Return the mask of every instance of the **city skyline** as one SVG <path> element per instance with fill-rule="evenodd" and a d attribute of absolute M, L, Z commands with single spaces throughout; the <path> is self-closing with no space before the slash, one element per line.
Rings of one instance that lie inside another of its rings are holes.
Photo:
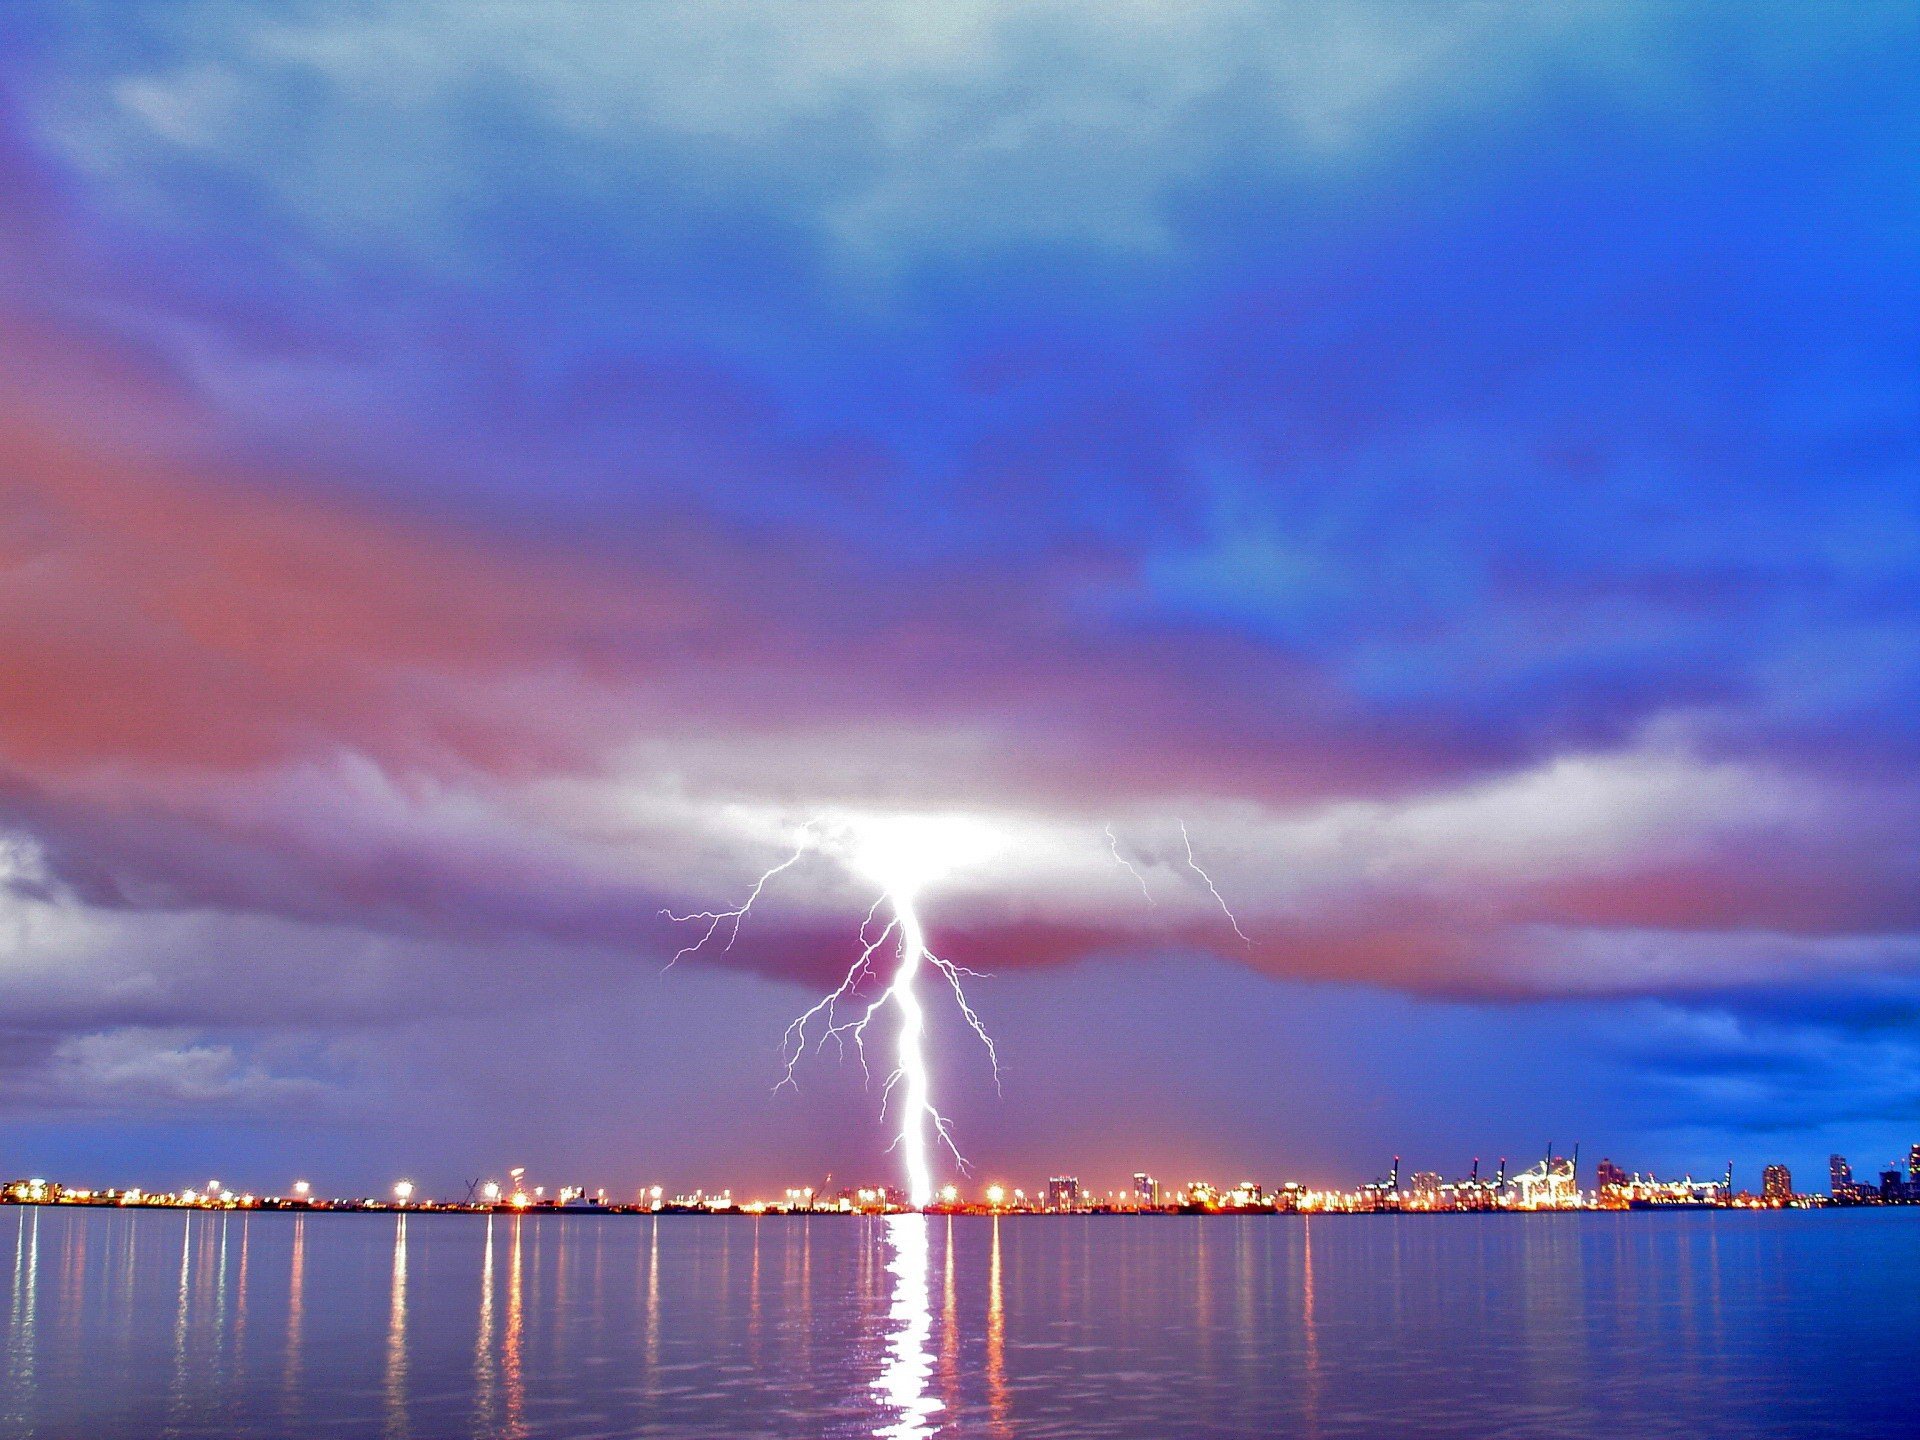
<path fill-rule="evenodd" d="M 1739 1184 L 1742 1161 L 1728 1160 L 1723 1171 L 1661 1175 L 1602 1156 L 1581 1167 L 1580 1148 L 1517 1160 L 1476 1158 L 1459 1174 L 1418 1168 L 1396 1153 L 1387 1169 L 1364 1182 L 1241 1179 L 1227 1183 L 1194 1178 L 1163 1180 L 1147 1169 L 1134 1169 L 1119 1186 L 1103 1190 L 1073 1167 L 1054 1167 L 1045 1181 L 1024 1187 L 1011 1178 L 974 1175 L 942 1185 L 918 1203 L 898 1177 L 836 1182 L 830 1171 L 818 1180 L 767 1188 L 651 1182 L 628 1188 L 541 1180 L 522 1165 L 466 1179 L 463 1195 L 410 1177 L 359 1195 L 301 1178 L 282 1185 L 234 1185 L 213 1177 L 192 1186 L 167 1188 L 79 1178 L 21 1177 L 0 1181 L 0 1203 L 51 1203 L 63 1197 L 89 1203 L 243 1204 L 535 1208 L 585 1203 L 632 1209 L 832 1208 L 830 1200 L 904 1209 L 969 1207 L 1006 1211 L 1184 1207 L 1265 1208 L 1291 1197 L 1309 1197 L 1308 1209 L 1374 1209 L 1391 1196 L 1394 1208 L 1424 1209 L 1533 1208 L 1540 1193 L 1591 1198 L 1599 1209 L 1609 1191 L 1670 1203 L 1802 1200 L 1812 1198 L 1836 1204 L 1873 1203 L 1920 1204 L 1920 1140 L 1898 1157 L 1883 1164 L 1864 1163 L 1858 1175 L 1843 1153 L 1828 1156 L 1825 1187 L 1794 1184 L 1793 1166 L 1777 1160 L 1744 1163 L 1759 1179 L 1758 1186 Z"/>
<path fill-rule="evenodd" d="M 856 963 L 865 917 L 914 915 L 923 953 L 961 966 L 990 1054 L 932 970 L 909 1078 L 981 1171 L 1230 1174 L 1264 1157 L 1346 1184 L 1416 1136 L 1432 1157 L 1532 1153 L 1553 1136 L 1666 1173 L 1748 1154 L 1815 1176 L 1831 1154 L 1903 1155 L 1920 1096 L 1920 437 L 1920 222 L 1911 199 L 1912 7 L 1531 6 L 1198 6 L 1106 16 L 1072 5 L 822 6 L 780 21 L 727 3 L 567 19 L 563 7 L 78 2 L 8 6 L 0 37 L 0 1174 L 137 1175 L 156 1185 L 310 1170 L 365 1189 L 495 1156 L 628 1189 L 659 1173 L 763 1186 L 908 1162 L 926 1188 L 962 1179 L 952 1155 L 878 1112 L 901 1046 L 809 1042 L 786 1088 L 792 1022 Z M 704 947 L 674 915 L 734 918 Z"/>
<path fill-rule="evenodd" d="M 1072 1173 L 1056 1173 L 1031 1189 L 1002 1181 L 943 1186 L 922 1200 L 899 1183 L 791 1185 L 770 1194 L 724 1187 L 683 1189 L 654 1184 L 624 1195 L 599 1186 L 541 1184 L 517 1166 L 498 1178 L 470 1179 L 459 1198 L 406 1178 L 373 1195 L 334 1194 L 306 1179 L 261 1191 L 213 1180 L 174 1192 L 134 1186 L 88 1188 L 38 1176 L 0 1184 L 0 1204 L 270 1210 L 568 1212 L 763 1214 L 874 1213 L 926 1210 L 938 1213 L 1277 1213 L 1308 1214 L 1666 1210 L 1677 1208 L 1795 1208 L 1920 1205 L 1920 1141 L 1900 1160 L 1858 1177 L 1844 1155 L 1830 1155 L 1826 1189 L 1795 1187 L 1790 1167 L 1777 1162 L 1761 1165 L 1759 1189 L 1737 1185 L 1735 1161 L 1719 1176 L 1659 1176 L 1625 1168 L 1606 1156 L 1594 1162 L 1586 1185 L 1576 1152 L 1512 1168 L 1504 1157 L 1483 1171 L 1477 1158 L 1467 1174 L 1450 1178 L 1436 1171 L 1404 1171 L 1398 1155 L 1386 1175 L 1346 1189 L 1291 1180 L 1268 1185 L 1251 1179 L 1226 1184 L 1194 1179 L 1168 1183 L 1141 1169 L 1118 1188 L 1103 1190 Z"/>

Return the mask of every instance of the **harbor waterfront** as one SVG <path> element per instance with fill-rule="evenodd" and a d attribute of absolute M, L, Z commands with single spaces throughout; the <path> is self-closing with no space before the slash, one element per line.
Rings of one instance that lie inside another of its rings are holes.
<path fill-rule="evenodd" d="M 692 1224 L 664 1214 L 615 1223 L 550 1211 L 440 1216 L 22 1206 L 0 1226 L 0 1283 L 9 1286 L 0 1433 L 24 1439 L 365 1435 L 530 1440 L 551 1436 L 1232 1437 L 1271 1435 L 1869 1437 L 1911 1434 L 1906 1386 L 1920 1315 L 1920 1227 L 1887 1210 L 1408 1217 L 1386 1225 L 1334 1214 L 1272 1224 L 1247 1216 L 1120 1225 L 1077 1215 L 1040 1222 L 968 1215 L 739 1216 Z"/>
<path fill-rule="evenodd" d="M 472 1180 L 459 1200 L 435 1199 L 410 1179 L 399 1180 L 382 1196 L 328 1197 L 303 1179 L 274 1194 L 235 1189 L 216 1180 L 172 1191 L 127 1187 L 71 1186 L 46 1178 L 21 1179 L 0 1186 L 0 1204 L 237 1210 L 508 1213 L 559 1211 L 567 1213 L 880 1214 L 920 1210 L 935 1214 L 1051 1214 L 1462 1213 L 1695 1208 L 1762 1209 L 1920 1205 L 1920 1142 L 1904 1158 L 1868 1177 L 1856 1178 L 1846 1156 L 1830 1156 L 1825 1193 L 1796 1191 L 1789 1168 L 1776 1162 L 1762 1167 L 1759 1191 L 1736 1189 L 1734 1165 L 1712 1179 L 1631 1173 L 1604 1157 L 1583 1189 L 1578 1157 L 1547 1154 L 1533 1166 L 1510 1173 L 1505 1158 L 1484 1174 L 1476 1158 L 1467 1177 L 1450 1181 L 1429 1170 L 1404 1175 L 1397 1155 L 1384 1178 L 1342 1190 L 1287 1182 L 1271 1188 L 1247 1179 L 1226 1187 L 1198 1180 L 1168 1186 L 1146 1171 L 1135 1172 L 1125 1187 L 1098 1192 L 1075 1175 L 1054 1175 L 1032 1191 L 993 1182 L 969 1194 L 951 1183 L 917 1206 L 903 1188 L 891 1185 L 790 1187 L 770 1199 L 728 1189 L 671 1193 L 661 1186 L 643 1186 L 628 1200 L 583 1185 L 537 1185 L 517 1166 L 503 1180 Z"/>

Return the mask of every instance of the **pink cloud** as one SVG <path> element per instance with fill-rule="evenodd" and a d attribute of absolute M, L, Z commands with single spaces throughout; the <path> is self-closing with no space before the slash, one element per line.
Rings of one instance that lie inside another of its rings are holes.
<path fill-rule="evenodd" d="M 1524 963 L 1535 928 L 1760 930 L 1823 935 L 1914 924 L 1898 839 L 1912 820 L 1911 796 L 1859 797 L 1658 746 L 1539 761 L 1480 748 L 1445 727 L 1358 711 L 1332 674 L 1301 656 L 1228 636 L 1168 628 L 1123 632 L 1080 617 L 1085 598 L 1132 582 L 1125 559 L 1084 552 L 1032 570 L 929 568 L 904 587 L 855 562 L 826 567 L 801 536 L 732 535 L 684 516 L 639 543 L 563 551 L 323 497 L 287 478 L 223 475 L 90 438 L 69 392 L 51 420 L 14 385 L 0 424 L 0 646 L 0 773 L 13 815 L 45 844 L 60 878 L 102 904 L 218 909 L 454 937 L 515 933 L 663 957 L 679 945 L 657 911 L 729 897 L 768 859 L 763 840 L 717 820 L 737 806 L 796 818 L 853 807 L 966 809 L 1039 834 L 1030 855 L 961 887 L 932 918 L 940 942 L 988 967 L 1048 966 L 1096 953 L 1204 948 L 1278 974 L 1440 992 L 1554 990 L 1566 972 Z M 1121 813 L 1143 832 L 1188 814 L 1222 853 L 1216 869 L 1255 937 L 1243 947 L 1186 876 L 1145 909 L 1111 873 L 1100 826 Z M 772 900 L 723 962 L 813 982 L 842 965 L 858 905 L 841 875 Z"/>

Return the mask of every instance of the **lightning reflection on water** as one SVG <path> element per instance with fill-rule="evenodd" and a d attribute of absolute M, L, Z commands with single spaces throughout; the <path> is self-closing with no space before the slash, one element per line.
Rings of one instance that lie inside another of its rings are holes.
<path fill-rule="evenodd" d="M 884 1239 L 891 1253 L 886 1267 L 891 1279 L 890 1331 L 882 1370 L 872 1386 L 876 1397 L 891 1414 L 873 1433 L 884 1440 L 920 1440 L 935 1433 L 934 1415 L 943 1408 L 943 1402 L 929 1393 L 935 1360 L 931 1345 L 932 1315 L 929 1284 L 930 1217 L 920 1213 L 894 1213 L 883 1217 Z"/>

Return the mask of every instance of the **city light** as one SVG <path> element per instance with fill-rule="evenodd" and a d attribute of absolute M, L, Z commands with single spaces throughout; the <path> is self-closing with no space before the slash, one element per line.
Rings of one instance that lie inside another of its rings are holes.
<path fill-rule="evenodd" d="M 1404 1179 L 1398 1156 L 1379 1179 L 1344 1188 L 1287 1181 L 1271 1186 L 1252 1178 L 1221 1186 L 1203 1178 L 1165 1187 L 1146 1170 L 1134 1171 L 1127 1186 L 1099 1190 L 1072 1173 L 1054 1173 L 1033 1191 L 995 1181 L 970 1201 L 956 1183 L 943 1184 L 927 1198 L 894 1184 L 795 1185 L 758 1192 L 702 1189 L 670 1194 L 659 1184 L 639 1188 L 632 1203 L 610 1200 L 607 1187 L 525 1185 L 522 1167 L 510 1192 L 499 1181 L 476 1182 L 466 1202 L 446 1203 L 423 1197 L 411 1179 L 396 1181 L 387 1199 L 318 1196 L 306 1180 L 294 1181 L 289 1198 L 232 1190 L 217 1182 L 173 1192 L 136 1188 L 67 1186 L 46 1177 L 0 1183 L 0 1204 L 168 1207 L 247 1211 L 272 1209 L 451 1212 L 492 1210 L 503 1202 L 517 1212 L 886 1216 L 938 1204 L 945 1213 L 991 1215 L 1101 1214 L 1274 1215 L 1670 1210 L 1676 1208 L 1766 1209 L 1920 1205 L 1920 1144 L 1860 1179 L 1843 1156 L 1833 1155 L 1823 1195 L 1796 1190 L 1788 1167 L 1774 1162 L 1759 1169 L 1757 1190 L 1738 1189 L 1732 1163 L 1707 1178 L 1630 1173 L 1606 1157 L 1591 1166 L 1584 1186 L 1577 1156 L 1550 1152 L 1526 1167 L 1510 1167 L 1505 1159 L 1486 1169 L 1476 1158 L 1467 1173 L 1450 1180 L 1436 1170 L 1415 1170 Z"/>

